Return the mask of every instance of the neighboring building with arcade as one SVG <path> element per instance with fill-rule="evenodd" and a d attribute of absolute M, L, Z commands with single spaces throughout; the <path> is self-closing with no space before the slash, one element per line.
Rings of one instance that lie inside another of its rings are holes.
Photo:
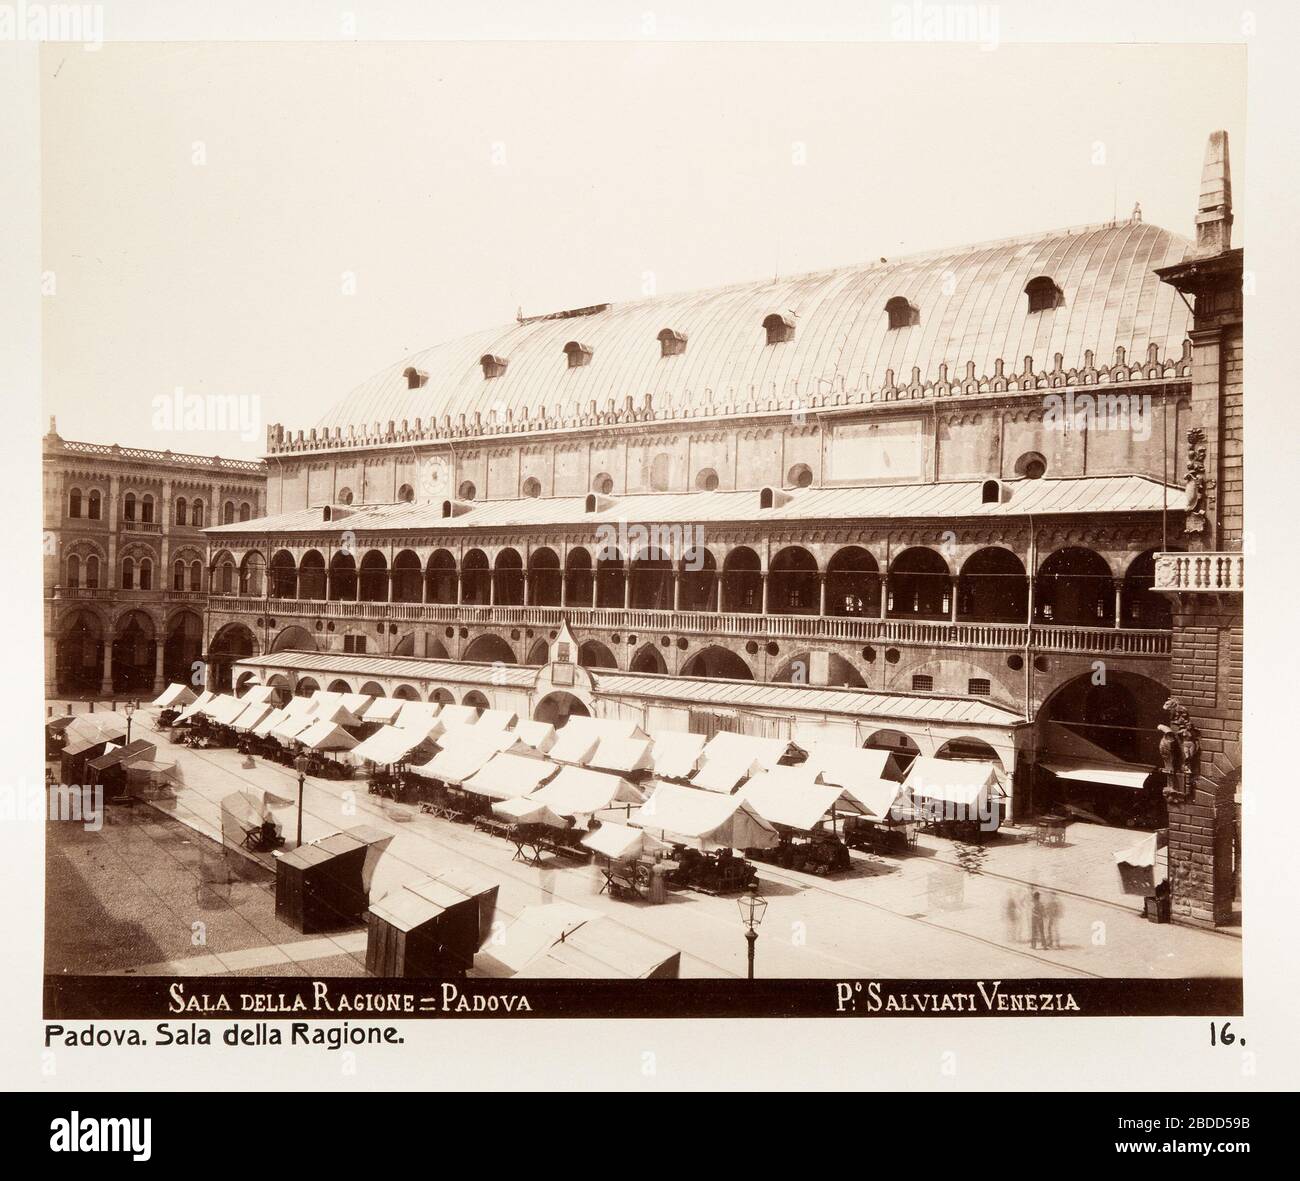
<path fill-rule="evenodd" d="M 44 492 L 45 696 L 49 697 L 149 696 L 170 681 L 191 682 L 203 649 L 203 619 L 209 585 L 204 527 L 219 522 L 248 521 L 265 513 L 266 474 L 263 463 L 63 440 L 52 422 L 43 442 Z"/>

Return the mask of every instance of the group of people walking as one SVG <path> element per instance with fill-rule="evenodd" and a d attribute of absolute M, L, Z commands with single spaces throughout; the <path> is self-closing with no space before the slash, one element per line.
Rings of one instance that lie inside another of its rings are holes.
<path fill-rule="evenodd" d="M 1058 894 L 1036 887 L 1030 887 L 1020 893 L 1010 892 L 1007 896 L 1005 910 L 1008 942 L 1028 942 L 1032 949 L 1060 949 L 1060 921 L 1064 910 Z"/>

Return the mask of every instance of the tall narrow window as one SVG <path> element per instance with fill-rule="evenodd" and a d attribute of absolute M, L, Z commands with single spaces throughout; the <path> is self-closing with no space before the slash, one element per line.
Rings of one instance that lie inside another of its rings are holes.
<path fill-rule="evenodd" d="M 122 566 L 121 587 L 126 590 L 134 589 L 134 562 L 129 556 L 123 559 Z"/>
<path fill-rule="evenodd" d="M 88 519 L 97 520 L 101 519 L 101 493 L 97 490 L 93 490 L 89 493 L 88 500 Z"/>
<path fill-rule="evenodd" d="M 245 502 L 242 502 L 239 511 L 239 521 L 244 522 L 250 520 L 251 510 L 249 503 Z"/>
<path fill-rule="evenodd" d="M 97 589 L 99 585 L 99 560 L 97 556 L 92 555 L 87 558 L 85 569 L 85 584 L 88 589 Z"/>
<path fill-rule="evenodd" d="M 195 591 L 202 591 L 202 564 L 199 560 L 195 560 L 191 563 L 190 570 L 190 590 Z"/>
<path fill-rule="evenodd" d="M 82 514 L 82 494 L 80 490 L 73 488 L 69 497 L 69 502 L 68 515 L 72 518 L 80 518 Z"/>
<path fill-rule="evenodd" d="M 228 501 L 223 505 L 222 516 L 222 524 L 230 524 L 234 522 L 235 518 L 235 508 L 233 502 Z"/>
<path fill-rule="evenodd" d="M 191 524 L 195 527 L 202 527 L 204 524 L 204 502 L 200 499 L 195 499 L 192 505 L 191 512 Z"/>
<path fill-rule="evenodd" d="M 154 500 L 152 495 L 146 495 L 142 498 L 141 505 L 141 519 L 142 523 L 152 523 L 154 519 Z"/>
<path fill-rule="evenodd" d="M 175 503 L 174 521 L 178 525 L 183 526 L 187 524 L 187 502 L 185 497 L 178 497 Z"/>
<path fill-rule="evenodd" d="M 185 586 L 186 566 L 183 560 L 179 559 L 174 563 L 173 574 L 173 590 L 180 592 L 185 590 Z"/>
<path fill-rule="evenodd" d="M 142 559 L 139 566 L 139 589 L 148 591 L 152 589 L 152 562 L 148 559 Z"/>
<path fill-rule="evenodd" d="M 124 519 L 128 522 L 134 522 L 136 518 L 136 498 L 134 493 L 128 492 L 124 499 Z"/>
<path fill-rule="evenodd" d="M 71 588 L 76 588 L 80 586 L 81 563 L 79 557 L 75 554 L 68 557 L 67 568 L 67 585 Z"/>

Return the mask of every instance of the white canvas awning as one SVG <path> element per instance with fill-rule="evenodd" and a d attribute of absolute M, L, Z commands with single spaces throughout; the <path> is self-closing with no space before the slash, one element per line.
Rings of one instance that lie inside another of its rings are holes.
<path fill-rule="evenodd" d="M 234 719 L 230 724 L 236 730 L 246 732 L 253 730 L 256 725 L 277 711 L 272 704 L 263 702 L 252 702 L 247 705 Z"/>
<path fill-rule="evenodd" d="M 407 703 L 399 699 L 383 697 L 376 697 L 362 712 L 362 716 L 365 721 L 385 724 L 394 722 L 402 708 Z"/>
<path fill-rule="evenodd" d="M 639 804 L 645 800 L 644 794 L 631 783 L 617 775 L 565 765 L 553 779 L 534 793 L 534 798 L 543 802 L 558 815 L 570 817 L 589 816 L 620 803 Z"/>
<path fill-rule="evenodd" d="M 556 739 L 549 752 L 549 756 L 556 761 L 579 766 L 584 765 L 594 752 L 600 740 L 596 734 L 588 730 L 570 728 L 573 718 L 557 732 Z"/>
<path fill-rule="evenodd" d="M 705 745 L 700 755 L 699 768 L 691 780 L 693 786 L 724 794 L 732 792 L 739 783 L 763 770 L 776 767 L 791 745 L 786 740 L 725 732 L 720 732 Z"/>
<path fill-rule="evenodd" d="M 250 703 L 265 703 L 272 702 L 276 691 L 272 686 L 264 684 L 252 684 L 243 693 L 239 694 L 240 700 Z"/>
<path fill-rule="evenodd" d="M 1090 782 L 1141 790 L 1154 769 L 1138 765 L 1089 762 L 1070 759 L 1053 759 L 1040 764 L 1059 778 L 1074 781 Z"/>
<path fill-rule="evenodd" d="M 252 729 L 252 733 L 258 737 L 265 737 L 272 734 L 273 730 L 289 719 L 283 709 L 273 709 L 258 722 Z"/>
<path fill-rule="evenodd" d="M 353 749 L 359 742 L 345 730 L 342 725 L 325 719 L 313 719 L 303 731 L 296 735 L 297 740 L 312 751 L 345 751 Z"/>
<path fill-rule="evenodd" d="M 197 696 L 192 689 L 182 683 L 171 683 L 164 690 L 151 704 L 155 706 L 166 708 L 179 708 L 193 703 Z"/>
<path fill-rule="evenodd" d="M 479 731 L 496 730 L 507 730 L 514 726 L 517 720 L 517 714 L 513 711 L 502 709 L 485 709 L 479 716 L 475 726 Z"/>
<path fill-rule="evenodd" d="M 632 815 L 630 823 L 664 835 L 664 839 L 677 843 L 693 844 L 701 848 L 770 848 L 779 843 L 775 828 L 742 799 L 672 784 L 659 784 L 644 806 Z"/>
<path fill-rule="evenodd" d="M 523 824 L 544 824 L 552 827 L 564 829 L 569 827 L 569 821 L 555 814 L 543 803 L 531 797 L 523 796 L 494 802 L 491 807 L 494 814 L 512 822 Z"/>
<path fill-rule="evenodd" d="M 443 749 L 426 763 L 410 768 L 414 773 L 455 785 L 460 785 L 480 771 L 498 752 L 490 744 L 463 741 Z"/>
<path fill-rule="evenodd" d="M 702 752 L 707 740 L 705 735 L 681 731 L 657 730 L 651 732 L 652 744 L 652 770 L 657 777 L 668 779 L 689 779 L 697 770 Z"/>
<path fill-rule="evenodd" d="M 559 771 L 559 766 L 545 759 L 523 754 L 491 752 L 489 757 L 464 780 L 462 785 L 466 790 L 495 799 L 517 798 L 530 794 Z M 491 751 L 491 747 L 478 749 Z"/>
<path fill-rule="evenodd" d="M 363 721 L 340 701 L 334 702 L 318 702 L 317 707 L 311 716 L 316 719 L 346 727 L 359 727 Z"/>
<path fill-rule="evenodd" d="M 869 820 L 880 823 L 910 819 L 914 817 L 914 810 L 908 790 L 900 783 L 890 779 L 878 779 L 866 781 L 859 780 L 842 787 L 842 799 L 851 811 L 855 807 Z"/>
<path fill-rule="evenodd" d="M 547 754 L 556 740 L 556 729 L 551 723 L 523 719 L 519 719 L 514 726 L 514 732 L 520 741 L 541 754 Z"/>
<path fill-rule="evenodd" d="M 914 798 L 942 801 L 965 806 L 975 806 L 983 799 L 994 798 L 1003 794 L 997 769 L 992 763 L 972 760 L 947 760 L 930 757 L 918 756 L 911 764 L 904 782 Z"/>
<path fill-rule="evenodd" d="M 801 767 L 778 767 L 757 774 L 741 787 L 737 796 L 768 822 L 801 831 L 810 831 L 819 826 L 839 800 L 844 790 L 838 786 L 818 783 L 816 770 L 806 771 Z"/>
<path fill-rule="evenodd" d="M 626 774 L 649 769 L 653 766 L 652 751 L 652 741 L 648 738 L 621 738 L 605 737 L 600 739 L 585 765 L 596 769 Z"/>
<path fill-rule="evenodd" d="M 219 724 L 230 725 L 237 716 L 247 707 L 247 703 L 231 695 L 221 694 L 204 708 L 204 712 L 209 719 Z"/>
<path fill-rule="evenodd" d="M 286 715 L 276 727 L 270 731 L 271 736 L 284 742 L 294 741 L 316 721 L 312 717 L 302 715 L 294 716 L 286 711 Z"/>
<path fill-rule="evenodd" d="M 287 715 L 292 718 L 306 717 L 314 714 L 318 704 L 312 698 L 294 695 L 283 705 Z"/>
<path fill-rule="evenodd" d="M 384 726 L 352 748 L 351 753 L 355 760 L 385 765 L 402 761 L 418 747 L 425 743 L 432 743 L 432 738 L 419 727 Z"/>
<path fill-rule="evenodd" d="M 802 766 L 819 771 L 823 782 L 849 787 L 855 783 L 889 779 L 901 782 L 903 774 L 892 751 L 833 744 L 828 742 L 817 742 L 809 745 L 806 759 Z"/>
<path fill-rule="evenodd" d="M 599 827 L 582 838 L 580 843 L 594 852 L 615 861 L 634 860 L 650 849 L 663 848 L 663 844 L 646 830 L 606 821 L 600 823 Z"/>
<path fill-rule="evenodd" d="M 206 706 L 216 698 L 216 694 L 206 690 L 201 693 L 178 715 L 176 722 L 186 722 L 203 712 Z"/>
<path fill-rule="evenodd" d="M 471 726 L 478 724 L 479 712 L 475 707 L 463 705 L 448 704 L 442 706 L 437 716 L 449 730 L 454 727 Z"/>

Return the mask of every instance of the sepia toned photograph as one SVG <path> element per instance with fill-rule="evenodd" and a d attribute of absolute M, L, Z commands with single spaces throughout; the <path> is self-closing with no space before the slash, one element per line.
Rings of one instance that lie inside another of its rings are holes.
<path fill-rule="evenodd" d="M 416 1010 L 676 1016 L 689 995 L 720 1016 L 842 1011 L 1140 1014 L 1242 1011 L 1243 333 L 1246 53 L 1234 45 L 1031 46 L 929 39 L 920 25 L 891 44 L 155 43 L 42 46 L 43 411 L 46 1017 L 220 1015 L 225 978 L 262 977 L 334 1016 L 333 998 L 413 996 Z"/>

